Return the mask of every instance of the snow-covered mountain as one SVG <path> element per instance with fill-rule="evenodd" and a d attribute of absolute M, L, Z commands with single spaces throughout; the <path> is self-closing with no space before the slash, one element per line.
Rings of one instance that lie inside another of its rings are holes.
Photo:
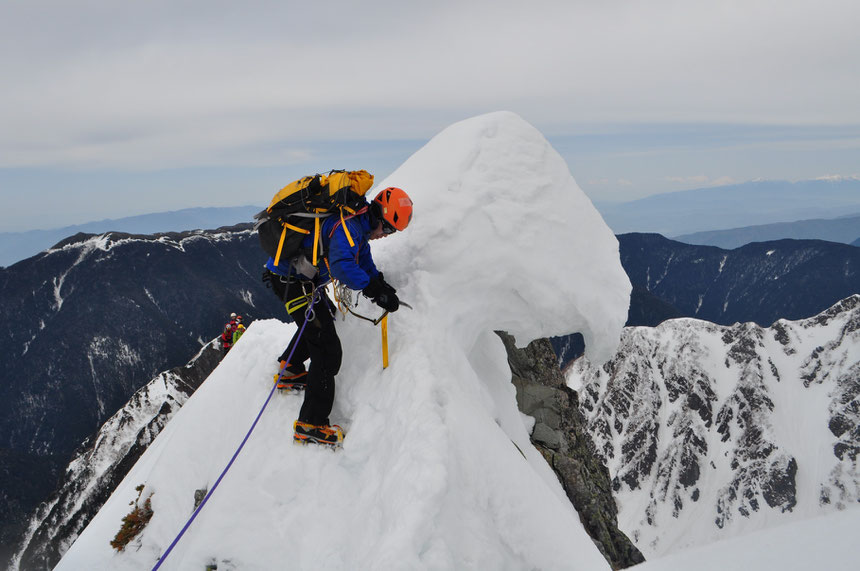
<path fill-rule="evenodd" d="M 588 421 L 589 430 L 609 468 L 619 508 L 619 526 L 649 558 L 743 534 L 753 530 L 846 508 L 858 509 L 860 489 L 857 454 L 860 449 L 860 416 L 856 407 L 860 388 L 860 296 L 851 296 L 813 318 L 797 321 L 780 320 L 768 329 L 749 323 L 724 326 L 687 318 L 667 321 L 655 328 L 626 327 L 616 356 L 601 367 L 581 358 L 568 371 L 568 384 L 580 394 L 580 407 Z"/>
<path fill-rule="evenodd" d="M 189 231 L 196 229 L 209 229 L 238 224 L 252 219 L 253 214 L 260 210 L 261 206 L 241 206 L 237 207 L 220 207 L 192 208 L 175 211 L 146 214 L 117 219 L 100 220 L 61 228 L 0 233 L 0 266 L 10 266 L 22 260 L 35 255 L 68 237 L 79 233 L 100 234 L 107 232 L 118 232 L 134 234 L 146 234 Z"/>
<path fill-rule="evenodd" d="M 0 554 L 20 530 L 24 519 L 51 491 L 74 450 L 124 404 L 134 392 L 161 371 L 186 363 L 210 339 L 219 333 L 231 310 L 242 313 L 249 318 L 279 315 L 283 307 L 260 281 L 260 269 L 266 257 L 249 225 L 206 231 L 138 236 L 126 234 L 77 235 L 36 256 L 0 270 L 0 319 L 9 326 L 2 328 L 0 360 Z"/>
<path fill-rule="evenodd" d="M 59 487 L 49 499 L 41 505 L 29 522 L 24 538 L 11 562 L 11 569 L 49 569 L 54 566 L 161 430 L 219 363 L 223 354 L 217 339 L 207 344 L 187 365 L 163 372 L 135 393 L 129 401 L 77 450 L 65 471 Z"/>
<path fill-rule="evenodd" d="M 409 230 L 373 245 L 377 264 L 415 310 L 402 309 L 389 319 L 390 368 L 381 371 L 379 333 L 357 319 L 337 322 L 345 351 L 332 418 L 346 429 L 345 447 L 338 452 L 293 446 L 290 433 L 301 399 L 287 395 L 270 396 L 275 360 L 296 327 L 273 320 L 257 321 L 155 440 L 58 565 L 57 569 L 153 567 L 193 513 L 195 491 L 219 486 L 160 568 L 167 569 L 202 568 L 215 562 L 219 569 L 319 568 L 608 569 L 608 564 L 587 534 L 555 474 L 529 440 L 529 429 L 538 423 L 520 414 L 505 349 L 493 330 L 509 330 L 520 343 L 579 329 L 588 343 L 587 354 L 596 361 L 612 356 L 626 317 L 630 286 L 618 259 L 617 241 L 573 180 L 564 162 L 537 131 L 513 114 L 497 113 L 458 123 L 443 131 L 380 185 L 405 187 L 415 201 L 415 217 Z M 108 545 L 137 496 L 150 501 L 154 515 L 142 533 L 121 553 Z M 217 480 L 265 403 L 270 402 L 228 474 Z M 575 261 L 557 264 L 571 244 L 588 244 Z"/>

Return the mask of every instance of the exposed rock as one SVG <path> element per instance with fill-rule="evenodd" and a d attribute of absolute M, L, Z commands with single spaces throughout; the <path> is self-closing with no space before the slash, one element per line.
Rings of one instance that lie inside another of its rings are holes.
<path fill-rule="evenodd" d="M 194 495 L 194 511 L 198 508 L 205 498 L 208 492 L 208 488 L 203 488 L 195 490 Z"/>
<path fill-rule="evenodd" d="M 585 528 L 614 569 L 625 568 L 644 561 L 642 554 L 617 527 L 617 508 L 612 496 L 609 472 L 596 453 L 590 436 L 585 431 L 585 420 L 579 410 L 577 393 L 566 386 L 551 344 L 547 339 L 536 340 L 523 349 L 516 348 L 514 338 L 503 332 L 498 332 L 506 347 L 520 410 L 536 420 L 531 440 L 558 476 L 568 497 L 578 512 Z"/>

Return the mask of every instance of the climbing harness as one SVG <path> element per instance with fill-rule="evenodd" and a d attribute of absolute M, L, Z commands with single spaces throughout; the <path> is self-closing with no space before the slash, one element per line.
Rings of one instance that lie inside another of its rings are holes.
<path fill-rule="evenodd" d="M 277 386 L 275 382 L 267 398 L 241 443 L 236 450 L 227 465 L 221 473 L 215 483 L 192 514 L 176 537 L 151 570 L 157 571 L 164 562 L 209 500 L 235 461 L 257 425 L 262 415 L 272 398 Z M 290 361 L 308 322 L 313 319 L 313 302 L 305 312 L 305 318 L 287 361 Z M 319 290 L 326 286 L 323 285 L 313 289 L 311 296 L 314 303 L 318 300 Z"/>
<path fill-rule="evenodd" d="M 307 304 L 310 314 L 309 321 L 313 321 L 315 317 L 313 308 L 316 302 L 317 288 L 315 288 L 312 282 L 306 281 L 300 281 L 302 289 L 302 295 L 285 302 L 285 308 L 290 315 Z M 321 285 L 323 286 L 318 286 L 324 288 L 326 284 Z"/>

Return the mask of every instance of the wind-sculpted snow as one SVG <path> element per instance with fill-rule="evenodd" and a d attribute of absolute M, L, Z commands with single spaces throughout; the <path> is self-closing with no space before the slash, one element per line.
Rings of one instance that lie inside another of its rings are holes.
<path fill-rule="evenodd" d="M 655 328 L 626 328 L 617 355 L 603 367 L 595 367 L 583 358 L 569 372 L 569 385 L 580 392 L 582 409 L 588 418 L 589 428 L 611 472 L 620 509 L 619 525 L 647 556 L 661 555 L 692 545 L 701 545 L 794 518 L 805 518 L 835 509 L 856 508 L 860 499 L 860 473 L 857 468 L 857 453 L 860 448 L 860 417 L 856 409 L 860 388 L 860 296 L 852 296 L 814 318 L 794 322 L 781 320 L 766 330 L 750 323 L 725 327 L 687 318 L 668 321 Z"/>
<path fill-rule="evenodd" d="M 571 176 L 564 161 L 535 129 L 511 113 L 497 113 L 458 123 L 443 131 L 379 185 L 407 188 L 415 203 L 415 221 L 406 233 L 373 249 L 382 266 L 418 303 L 435 303 L 419 316 L 423 324 L 432 319 L 435 326 L 456 337 L 458 344 L 468 348 L 488 328 L 506 330 L 523 346 L 533 339 L 581 331 L 585 337 L 586 355 L 599 362 L 611 356 L 625 321 L 631 287 L 619 260 L 617 240 Z"/>
<path fill-rule="evenodd" d="M 512 114 L 500 113 L 465 121 L 444 131 L 377 187 L 396 185 L 407 189 L 415 201 L 415 217 L 408 231 L 373 244 L 376 263 L 412 309 L 403 308 L 389 318 L 390 368 L 381 370 L 379 330 L 355 318 L 337 322 L 345 353 L 332 417 L 348 434 L 340 452 L 294 446 L 291 428 L 302 399 L 277 393 L 230 471 L 161 569 L 203 568 L 210 561 L 222 569 L 607 569 L 608 565 L 586 533 L 553 472 L 532 445 L 517 406 L 505 349 L 493 329 L 508 329 L 522 345 L 535 338 L 582 330 L 595 360 L 612 355 L 626 317 L 630 285 L 620 265 L 616 241 L 572 179 L 564 163 L 537 131 Z M 195 490 L 211 487 L 243 438 L 270 391 L 276 360 L 296 327 L 272 320 L 255 322 L 209 378 L 166 427 L 62 561 L 57 569 L 101 568 L 134 569 L 152 567 L 192 513 Z M 146 530 L 118 555 L 108 546 L 141 483 L 155 513 Z M 364 300 L 357 309 L 370 315 L 376 309 Z"/>

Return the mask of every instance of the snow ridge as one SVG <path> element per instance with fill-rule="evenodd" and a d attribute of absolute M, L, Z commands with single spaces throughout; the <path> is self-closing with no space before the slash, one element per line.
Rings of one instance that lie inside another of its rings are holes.
<path fill-rule="evenodd" d="M 494 330 L 507 329 L 523 344 L 539 337 L 583 331 L 592 359 L 608 358 L 614 352 L 626 317 L 631 286 L 620 264 L 616 239 L 573 180 L 563 160 L 535 129 L 511 113 L 495 113 L 455 124 L 439 134 L 378 186 L 406 187 L 417 208 L 408 231 L 374 244 L 374 259 L 413 310 L 401 309 L 389 319 L 390 368 L 381 372 L 379 332 L 357 319 L 337 322 L 345 353 L 332 418 L 348 433 L 343 450 L 336 452 L 292 445 L 292 422 L 297 416 L 301 399 L 277 394 L 228 474 L 164 565 L 164 569 L 200 568 L 215 562 L 219 569 L 280 568 L 608 569 L 608 565 L 584 529 L 553 472 L 532 444 L 517 405 L 506 352 Z M 275 320 L 257 320 L 157 438 L 59 564 L 57 570 L 85 568 L 139 569 L 152 566 L 192 513 L 194 492 L 213 485 L 269 394 L 278 356 L 296 328 Z M 142 483 L 155 513 L 146 530 L 118 555 L 107 546 Z"/>

